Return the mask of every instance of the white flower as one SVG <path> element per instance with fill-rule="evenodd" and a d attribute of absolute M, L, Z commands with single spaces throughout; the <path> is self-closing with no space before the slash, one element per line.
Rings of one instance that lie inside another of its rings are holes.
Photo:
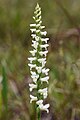
<path fill-rule="evenodd" d="M 35 16 L 38 17 L 41 15 L 41 11 Z"/>
<path fill-rule="evenodd" d="M 41 38 L 41 41 L 45 42 L 46 44 L 49 39 L 50 38 Z"/>
<path fill-rule="evenodd" d="M 43 44 L 45 45 L 40 45 L 41 48 L 45 48 L 47 50 L 46 48 L 50 45 L 47 44 Z"/>
<path fill-rule="evenodd" d="M 30 71 L 31 69 L 36 67 L 36 64 L 28 64 L 29 68 L 30 66 Z"/>
<path fill-rule="evenodd" d="M 33 15 L 33 19 L 36 20 L 36 19 Z"/>
<path fill-rule="evenodd" d="M 32 33 L 36 31 L 36 29 L 30 29 Z"/>
<path fill-rule="evenodd" d="M 46 36 L 47 32 L 45 31 L 40 33 L 42 34 L 40 35 L 42 35 Z"/>
<path fill-rule="evenodd" d="M 46 63 L 46 58 L 42 58 L 38 59 L 38 62 L 42 63 L 42 67 L 44 67 Z"/>
<path fill-rule="evenodd" d="M 42 62 L 46 61 L 46 58 L 40 58 L 39 57 L 38 62 L 42 63 Z"/>
<path fill-rule="evenodd" d="M 39 33 L 40 31 L 41 30 L 36 30 L 36 33 Z"/>
<path fill-rule="evenodd" d="M 36 24 L 30 24 L 30 27 L 36 27 Z"/>
<path fill-rule="evenodd" d="M 35 84 L 29 84 L 30 90 L 31 91 L 35 88 L 37 88 L 37 85 Z"/>
<path fill-rule="evenodd" d="M 41 16 L 35 21 L 38 22 L 41 20 Z"/>
<path fill-rule="evenodd" d="M 43 104 L 43 100 L 39 100 L 35 103 L 38 105 L 39 105 Z"/>
<path fill-rule="evenodd" d="M 39 6 L 38 2 L 37 5 L 35 9 L 37 10 L 37 8 L 40 12 L 41 8 Z"/>
<path fill-rule="evenodd" d="M 37 101 L 37 97 L 36 97 L 32 95 L 30 95 L 31 100 L 30 101 L 31 104 L 33 101 Z"/>
<path fill-rule="evenodd" d="M 36 25 L 37 28 L 40 27 L 40 23 Z"/>
<path fill-rule="evenodd" d="M 35 10 L 34 14 L 38 14 L 39 11 L 41 11 L 41 8 L 39 8 L 37 9 L 36 7 L 36 12 Z"/>
<path fill-rule="evenodd" d="M 29 52 L 33 55 L 31 56 L 35 56 L 35 55 L 37 51 L 38 50 L 33 49 L 35 50 Z"/>
<path fill-rule="evenodd" d="M 47 99 L 47 95 L 48 91 L 47 88 L 43 88 L 45 89 L 39 89 L 38 92 L 42 94 L 45 100 L 46 97 Z"/>
<path fill-rule="evenodd" d="M 40 21 L 39 23 L 41 26 L 42 21 Z"/>
<path fill-rule="evenodd" d="M 33 76 L 36 75 L 36 72 L 30 71 Z"/>
<path fill-rule="evenodd" d="M 39 75 L 37 74 L 35 75 L 31 75 L 31 79 L 32 78 L 34 83 L 36 83 L 38 78 L 39 78 Z"/>
<path fill-rule="evenodd" d="M 36 41 L 34 40 L 31 41 L 33 42 L 31 43 L 36 44 Z"/>
<path fill-rule="evenodd" d="M 37 49 L 39 43 L 36 41 L 33 41 L 35 42 L 31 45 L 36 49 Z"/>
<path fill-rule="evenodd" d="M 49 112 L 48 108 L 51 106 L 48 104 L 43 105 L 43 100 L 39 100 L 35 103 L 38 105 L 39 105 L 40 110 L 46 111 L 48 114 Z"/>
<path fill-rule="evenodd" d="M 40 51 L 39 53 L 42 57 L 44 55 L 46 58 L 46 53 L 47 55 L 48 51 Z"/>
<path fill-rule="evenodd" d="M 42 73 L 45 73 L 45 75 L 48 75 L 49 69 L 47 69 L 43 68 L 42 71 Z"/>
<path fill-rule="evenodd" d="M 36 61 L 36 57 L 31 57 L 27 59 L 30 61 L 31 64 L 35 59 Z"/>
<path fill-rule="evenodd" d="M 46 27 L 44 26 L 40 26 L 40 29 L 44 29 Z"/>
<path fill-rule="evenodd" d="M 33 39 L 34 38 L 36 37 L 36 34 L 33 34 L 31 35 Z"/>
<path fill-rule="evenodd" d="M 37 35 L 35 38 L 36 41 L 39 41 L 39 37 Z"/>
<path fill-rule="evenodd" d="M 43 82 L 47 82 L 48 84 L 49 76 L 47 76 L 39 79 L 41 80 L 39 81 Z"/>
<path fill-rule="evenodd" d="M 36 66 L 36 69 L 38 73 L 41 73 L 42 69 L 42 67 L 40 67 Z"/>
<path fill-rule="evenodd" d="M 51 106 L 48 104 L 45 105 L 41 104 L 39 106 L 40 109 L 47 112 L 48 114 L 49 112 L 48 108 Z"/>

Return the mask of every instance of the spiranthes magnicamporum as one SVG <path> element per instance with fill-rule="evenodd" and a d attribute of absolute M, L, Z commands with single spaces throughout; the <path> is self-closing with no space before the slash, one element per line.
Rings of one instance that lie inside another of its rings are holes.
<path fill-rule="evenodd" d="M 41 11 L 41 7 L 40 9 L 39 4 L 37 4 L 37 6 L 35 8 L 34 15 L 33 20 L 34 18 L 34 24 L 30 24 L 30 28 L 32 35 L 31 33 L 32 39 L 32 45 L 33 49 L 30 52 L 32 56 L 33 57 L 29 57 L 28 60 L 31 62 L 28 64 L 30 68 L 31 77 L 33 81 L 33 83 L 29 84 L 30 90 L 30 92 L 34 91 L 32 90 L 35 89 L 35 95 L 30 95 L 30 102 L 31 104 L 34 100 L 37 106 L 38 116 L 38 120 L 40 120 L 40 111 L 43 110 L 47 112 L 48 114 L 49 110 L 48 109 L 50 105 L 48 104 L 43 105 L 45 104 L 43 104 L 43 100 L 47 98 L 48 93 L 48 89 L 47 87 L 49 78 L 48 74 L 49 70 L 48 68 L 45 68 L 46 60 L 46 58 L 48 51 L 47 49 L 49 45 L 48 45 L 47 41 L 48 43 L 49 38 L 46 38 L 46 36 L 47 32 L 42 30 L 46 27 L 41 25 L 42 24 Z"/>

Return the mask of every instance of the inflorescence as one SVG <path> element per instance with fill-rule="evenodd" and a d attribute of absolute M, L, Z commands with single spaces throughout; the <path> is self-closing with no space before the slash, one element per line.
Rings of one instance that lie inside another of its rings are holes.
<path fill-rule="evenodd" d="M 31 93 L 35 95 L 30 95 L 30 100 L 31 98 L 30 102 L 31 104 L 34 100 L 36 103 L 38 108 L 41 110 L 47 111 L 48 114 L 49 110 L 48 109 L 50 105 L 48 104 L 43 105 L 45 104 L 43 104 L 43 100 L 47 98 L 48 93 L 48 89 L 47 87 L 49 78 L 48 74 L 49 70 L 48 68 L 45 68 L 46 60 L 46 58 L 48 51 L 47 49 L 49 45 L 48 46 L 48 42 L 49 38 L 45 38 L 45 37 L 47 34 L 47 32 L 42 30 L 46 27 L 41 25 L 42 23 L 41 12 L 41 8 L 40 8 L 38 3 L 35 9 L 34 16 L 33 18 L 35 22 L 35 24 L 30 24 L 31 29 L 30 29 L 32 34 L 31 34 L 33 41 L 32 39 L 32 44 L 33 50 L 30 51 L 30 52 L 32 56 L 33 57 L 29 57 L 28 60 L 31 62 L 28 64 L 30 68 L 31 77 L 33 81 L 33 83 L 29 84 L 30 90 L 30 92 L 33 92 Z"/>

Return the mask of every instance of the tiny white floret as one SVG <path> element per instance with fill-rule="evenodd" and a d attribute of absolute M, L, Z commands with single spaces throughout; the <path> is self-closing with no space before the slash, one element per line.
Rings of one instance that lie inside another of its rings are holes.
<path fill-rule="evenodd" d="M 37 85 L 35 84 L 29 84 L 30 90 L 31 91 L 35 88 L 37 88 Z"/>
<path fill-rule="evenodd" d="M 30 101 L 31 104 L 33 101 L 37 101 L 37 97 L 36 97 L 32 95 L 30 95 L 31 100 Z"/>

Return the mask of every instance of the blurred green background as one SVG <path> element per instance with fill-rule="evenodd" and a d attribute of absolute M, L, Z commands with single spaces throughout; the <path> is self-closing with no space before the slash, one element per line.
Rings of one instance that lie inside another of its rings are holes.
<path fill-rule="evenodd" d="M 47 26 L 46 27 L 46 31 L 48 32 L 47 38 L 48 36 L 50 38 L 49 45 L 49 51 L 47 59 L 47 65 L 50 69 L 49 76 L 50 76 L 49 85 L 49 95 L 46 101 L 50 103 L 50 112 L 51 113 L 47 114 L 44 112 L 41 113 L 41 120 L 80 120 L 80 0 L 0 0 L 0 120 L 36 120 L 35 116 L 35 112 L 34 105 L 29 103 L 29 89 L 28 85 L 31 81 L 30 76 L 28 65 L 28 61 L 27 59 L 29 55 L 29 51 L 31 48 L 30 26 L 29 28 L 30 23 L 34 23 L 32 18 L 35 6 L 36 6 L 37 2 L 39 3 L 41 8 L 42 8 L 42 15 L 43 25 Z"/>

